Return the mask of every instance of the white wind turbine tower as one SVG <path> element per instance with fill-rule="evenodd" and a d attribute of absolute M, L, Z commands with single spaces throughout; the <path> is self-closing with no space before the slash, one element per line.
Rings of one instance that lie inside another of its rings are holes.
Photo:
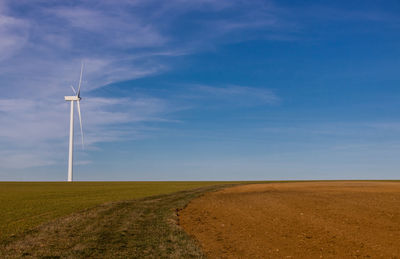
<path fill-rule="evenodd" d="M 81 101 L 80 93 L 83 71 L 83 62 L 81 65 L 80 77 L 79 82 L 78 91 L 75 90 L 73 86 L 71 86 L 72 89 L 75 95 L 71 96 L 65 96 L 65 100 L 71 102 L 70 111 L 70 127 L 69 146 L 68 167 L 68 182 L 72 182 L 73 180 L 73 154 L 74 126 L 74 101 L 78 102 L 77 103 L 77 109 L 79 117 L 80 126 L 82 141 L 82 148 L 83 146 L 83 134 L 82 123 L 80 107 L 80 99 Z"/>

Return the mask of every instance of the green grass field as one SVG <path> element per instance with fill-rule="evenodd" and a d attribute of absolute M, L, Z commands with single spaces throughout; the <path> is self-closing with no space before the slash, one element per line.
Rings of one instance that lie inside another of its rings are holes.
<path fill-rule="evenodd" d="M 109 258 L 205 258 L 202 250 L 197 241 L 185 233 L 179 225 L 179 212 L 193 199 L 205 193 L 220 190 L 233 184 L 224 184 L 222 185 L 214 185 L 143 198 L 105 203 L 86 209 L 80 210 L 44 223 L 33 229 L 11 237 L 0 243 L 0 258 Z"/>
<path fill-rule="evenodd" d="M 201 187 L 225 183 L 228 182 L 76 182 L 72 183 L 58 182 L 0 182 L 0 242 L 14 235 L 17 235 L 55 218 L 67 215 L 71 213 L 105 203 L 114 201 L 129 200 L 141 198 L 149 196 L 164 194 Z"/>

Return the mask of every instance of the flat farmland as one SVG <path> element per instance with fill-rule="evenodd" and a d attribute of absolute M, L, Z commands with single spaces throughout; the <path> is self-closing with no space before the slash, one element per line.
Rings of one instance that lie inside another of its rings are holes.
<path fill-rule="evenodd" d="M 145 197 L 170 193 L 202 187 L 220 184 L 223 182 L 75 182 L 71 183 L 61 182 L 0 182 L 0 242 L 29 230 L 43 223 L 68 214 L 109 202 L 138 199 Z"/>
<path fill-rule="evenodd" d="M 362 181 L 338 181 L 336 182 L 305 182 L 257 184 L 237 186 L 206 194 L 199 198 L 192 200 L 189 204 L 180 214 L 180 224 L 187 233 L 197 239 L 207 257 L 212 258 L 400 258 L 400 182 Z"/>

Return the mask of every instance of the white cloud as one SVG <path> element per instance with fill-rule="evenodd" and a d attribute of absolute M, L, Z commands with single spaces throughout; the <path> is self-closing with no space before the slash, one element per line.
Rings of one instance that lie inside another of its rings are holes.
<path fill-rule="evenodd" d="M 83 8 L 76 7 L 70 8 L 72 7 L 63 7 L 57 8 L 49 9 L 49 13 L 53 13 L 57 16 L 66 19 L 70 25 L 80 28 L 88 30 L 97 31 L 101 31 L 104 27 L 106 25 L 112 20 L 107 17 L 102 13 L 97 11 Z"/>
<path fill-rule="evenodd" d="M 175 0 L 166 2 L 160 1 L 95 1 L 78 1 L 71 6 L 61 2 L 54 2 L 45 5 L 40 1 L 6 1 L 8 16 L 2 16 L 3 36 L 0 28 L 0 44 L 8 55 L 0 57 L 5 61 L 0 63 L 3 84 L 12 85 L 9 95 L 13 97 L 20 97 L 26 95 L 55 95 L 60 93 L 65 85 L 74 82 L 81 59 L 85 59 L 87 64 L 86 77 L 88 90 L 123 80 L 129 80 L 159 73 L 170 69 L 171 65 L 168 61 L 175 56 L 186 55 L 218 43 L 219 38 L 229 39 L 230 32 L 256 27 L 275 27 L 280 21 L 272 11 L 275 7 L 262 2 L 244 3 L 240 1 L 211 1 L 207 0 L 191 1 Z M 225 12 L 229 15 L 222 20 L 216 16 L 210 19 L 206 18 L 190 24 L 191 28 L 184 35 L 172 32 L 182 27 L 179 18 L 184 15 L 190 15 L 191 12 Z M 27 10 L 24 14 L 23 19 L 19 17 L 17 9 L 22 6 Z"/>
<path fill-rule="evenodd" d="M 5 168 L 22 169 L 40 166 L 46 166 L 53 165 L 54 161 L 51 158 L 51 153 L 46 153 L 41 151 L 31 152 L 27 153 L 26 151 L 22 150 L 17 150 L 13 152 L 0 152 L 0 160 L 1 168 Z"/>
<path fill-rule="evenodd" d="M 157 130 L 146 126 L 152 122 L 177 122 L 169 117 L 170 113 L 180 109 L 164 98 L 142 96 L 135 99 L 114 97 L 110 84 L 157 74 L 171 69 L 174 57 L 188 55 L 228 39 L 231 32 L 253 27 L 276 26 L 277 21 L 261 2 L 246 4 L 246 8 L 240 9 L 241 1 L 222 1 L 200 0 L 196 1 L 176 0 L 166 2 L 157 0 L 143 1 L 76 1 L 72 6 L 64 2 L 32 1 L 12 1 L 5 0 L 0 3 L 0 89 L 2 95 L 0 102 L 0 142 L 2 158 L 0 167 L 22 167 L 50 165 L 64 162 L 68 131 L 69 105 L 63 100 L 63 96 L 71 94 L 70 85 L 76 86 L 78 80 L 80 60 L 85 59 L 85 70 L 82 94 L 84 98 L 81 102 L 87 149 L 96 148 L 97 143 L 117 140 L 142 138 Z M 224 88 L 204 87 L 196 90 L 211 98 L 221 98 L 227 96 L 246 99 L 269 104 L 276 102 L 277 98 L 270 91 L 238 86 L 228 86 Z M 212 13 L 216 16 L 196 21 L 191 24 L 182 24 L 180 18 L 196 12 Z M 266 15 L 253 15 L 253 6 L 263 6 Z M 103 88 L 106 93 L 101 98 L 93 97 L 92 90 Z M 223 20 L 217 17 L 218 12 L 231 13 Z M 187 25 L 186 33 L 175 33 Z M 235 6 L 239 13 L 231 12 Z M 21 6 L 25 10 L 22 15 Z"/>
<path fill-rule="evenodd" d="M 166 38 L 159 33 L 158 30 L 151 25 L 139 21 L 136 17 L 120 11 L 116 13 L 110 12 L 108 13 L 103 10 L 95 10 L 79 7 L 72 8 L 68 7 L 62 7 L 58 8 L 49 9 L 48 12 L 54 14 L 58 17 L 64 19 L 73 27 L 74 27 L 88 31 L 86 33 L 90 32 L 98 40 L 98 44 L 115 45 L 121 48 L 150 47 L 161 46 L 166 42 Z"/>
<path fill-rule="evenodd" d="M 0 61 L 6 59 L 10 57 L 21 49 L 27 42 L 28 36 L 28 32 L 29 24 L 21 19 L 15 18 L 8 16 L 2 15 L 0 11 Z"/>
<path fill-rule="evenodd" d="M 196 95 L 198 99 L 200 97 L 212 98 L 216 98 L 223 101 L 233 102 L 234 105 L 248 105 L 269 104 L 269 105 L 278 103 L 281 100 L 270 90 L 265 88 L 259 87 L 258 88 L 254 87 L 232 85 L 228 85 L 223 87 L 219 87 L 204 85 L 194 85 L 192 89 L 198 92 Z"/>
<path fill-rule="evenodd" d="M 23 168 L 33 166 L 39 166 L 55 164 L 63 161 L 68 138 L 69 108 L 69 103 L 50 100 L 42 100 L 38 101 L 26 99 L 0 99 L 0 120 L 2 124 L 0 128 L 0 145 L 8 148 L 1 150 L 3 163 L 0 162 L 0 167 Z M 140 124 L 146 122 L 157 121 L 159 117 L 163 116 L 168 113 L 168 105 L 162 100 L 154 98 L 142 98 L 137 99 L 121 98 L 86 98 L 81 100 L 81 107 L 86 146 L 90 149 L 94 145 L 101 142 L 141 138 L 146 134 L 142 132 Z M 75 110 L 75 128 L 76 136 L 80 135 L 78 117 Z M 76 143 L 80 144 L 77 136 Z M 114 126 L 118 126 L 116 130 Z"/>

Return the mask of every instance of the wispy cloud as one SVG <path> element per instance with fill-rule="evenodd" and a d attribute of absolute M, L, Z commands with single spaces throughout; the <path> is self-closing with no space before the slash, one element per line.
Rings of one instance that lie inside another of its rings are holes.
<path fill-rule="evenodd" d="M 48 9 L 48 12 L 58 18 L 65 20 L 67 24 L 78 29 L 77 33 L 91 33 L 94 37 L 102 40 L 101 45 L 114 45 L 121 48 L 130 48 L 143 47 L 147 48 L 161 46 L 168 40 L 155 28 L 150 24 L 142 22 L 134 16 L 122 11 L 114 12 L 107 12 L 104 10 L 95 10 L 84 7 L 76 7 L 72 8 L 68 7 L 62 7 L 60 8 L 56 8 Z"/>
<path fill-rule="evenodd" d="M 263 87 L 261 88 L 233 85 L 229 85 L 220 87 L 205 85 L 194 85 L 192 89 L 197 92 L 195 96 L 198 98 L 200 97 L 207 98 L 208 100 L 216 98 L 220 101 L 227 102 L 231 102 L 236 105 L 244 105 L 277 104 L 280 100 L 278 96 L 272 91 Z"/>
<path fill-rule="evenodd" d="M 0 157 L 1 168 L 23 169 L 27 168 L 53 165 L 55 161 L 51 158 L 55 155 L 50 152 L 44 152 L 41 150 L 37 152 L 28 152 L 25 150 L 13 150 L 8 152 L 2 151 L 0 153 L 1 159 Z"/>
<path fill-rule="evenodd" d="M 58 163 L 64 160 L 65 141 L 59 141 L 67 138 L 69 104 L 51 100 L 44 102 L 37 102 L 25 99 L 2 99 L 0 103 L 0 121 L 4 123 L 0 129 L 0 145 L 7 148 L 2 151 L 2 159 L 7 162 L 1 163 L 1 167 L 14 167 L 18 168 L 25 167 L 47 165 Z M 89 147 L 97 143 L 102 142 L 140 138 L 144 135 L 140 126 L 141 123 L 156 121 L 168 113 L 168 106 L 163 100 L 152 98 L 131 99 L 127 98 L 87 98 L 81 104 L 83 124 L 85 131 L 85 142 Z M 19 158 L 25 158 L 16 163 L 12 162 Z M 77 135 L 79 135 L 78 126 L 76 122 Z M 117 130 L 112 126 L 119 125 Z"/>
<path fill-rule="evenodd" d="M 68 85 L 76 85 L 79 73 L 80 60 L 84 59 L 86 63 L 83 92 L 87 98 L 82 101 L 82 107 L 88 146 L 104 141 L 144 136 L 147 123 L 177 121 L 169 114 L 180 109 L 165 97 L 144 96 L 133 99 L 116 97 L 111 94 L 99 97 L 92 90 L 110 87 L 119 82 L 155 75 L 174 69 L 174 58 L 185 56 L 227 43 L 260 38 L 274 40 L 284 39 L 292 32 L 297 30 L 296 21 L 291 20 L 291 14 L 269 1 L 214 0 L 179 0 L 163 1 L 159 0 L 85 1 L 23 1 L 2 0 L 0 5 L 0 88 L 2 95 L 0 102 L 0 142 L 4 156 L 0 166 L 12 165 L 17 160 L 23 160 L 27 167 L 55 163 L 61 159 L 55 152 L 65 148 L 64 140 L 67 136 L 68 108 L 62 97 L 71 93 Z M 200 81 L 199 85 L 191 86 L 182 95 L 190 95 L 217 103 L 227 103 L 231 105 L 268 105 L 279 103 L 279 98 L 270 90 L 264 88 L 232 85 L 218 86 L 203 85 Z M 188 19 L 182 22 L 182 17 L 195 17 Z M 41 154 L 37 149 L 45 150 Z"/>
<path fill-rule="evenodd" d="M 16 18 L 9 16 L 3 15 L 0 11 L 0 61 L 11 57 L 21 49 L 26 43 L 28 39 L 28 34 L 29 24 L 22 19 Z"/>
<path fill-rule="evenodd" d="M 104 1 L 97 2 L 88 1 L 76 2 L 72 5 L 54 2 L 45 5 L 40 2 L 20 1 L 22 2 L 5 1 L 4 5 L 8 7 L 0 11 L 0 47 L 2 59 L 9 59 L 0 65 L 3 84 L 11 85 L 9 95 L 13 97 L 26 94 L 40 96 L 60 93 L 76 76 L 80 60 L 85 58 L 87 65 L 86 75 L 87 87 L 92 89 L 116 82 L 148 76 L 169 70 L 172 65 L 171 58 L 190 54 L 231 39 L 228 34 L 252 28 L 272 28 L 283 22 L 275 12 L 273 6 L 262 1 L 256 1 L 252 3 L 244 3 L 240 1 L 208 1 L 204 0 L 192 1 L 173 0 L 168 2 L 158 1 L 120 1 L 116 2 Z M 181 24 L 180 17 L 192 14 L 205 14 L 204 19 L 197 19 L 185 25 Z M 22 16 L 18 10 L 22 7 L 27 10 Z M 186 33 L 175 33 L 176 29 Z M 218 14 L 223 14 L 223 18 Z"/>
<path fill-rule="evenodd" d="M 178 109 L 165 100 L 149 96 L 134 99 L 109 97 L 91 97 L 90 91 L 121 81 L 149 76 L 171 69 L 172 58 L 193 53 L 218 42 L 229 38 L 229 33 L 247 28 L 276 26 L 277 20 L 262 1 L 250 4 L 239 1 L 217 1 L 203 0 L 193 1 L 175 0 L 166 2 L 157 0 L 147 1 L 76 1 L 72 5 L 64 2 L 18 1 L 2 1 L 0 12 L 0 69 L 2 98 L 0 102 L 0 142 L 10 151 L 4 155 L 11 161 L 19 156 L 25 157 L 26 165 L 39 165 L 32 161 L 42 161 L 28 155 L 39 147 L 46 150 L 51 146 L 60 151 L 64 146 L 56 143 L 62 143 L 67 134 L 68 110 L 67 104 L 63 100 L 63 96 L 70 93 L 69 85 L 76 85 L 79 73 L 79 61 L 84 59 L 86 65 L 83 92 L 87 98 L 82 101 L 82 106 L 87 144 L 92 145 L 102 141 L 111 141 L 122 138 L 132 138 L 143 135 L 143 124 L 147 122 L 169 122 L 177 120 L 168 118 L 170 112 Z M 220 88 L 202 86 L 196 90 L 209 98 L 235 98 L 256 99 L 261 102 L 272 103 L 276 98 L 272 93 L 250 88 L 235 86 Z M 189 15 L 193 13 L 202 13 L 206 15 L 203 20 L 197 20 L 184 26 L 180 22 L 180 17 Z M 254 15 L 255 6 L 261 7 L 265 11 Z M 55 161 L 59 158 L 51 156 L 45 161 Z M 175 34 L 176 29 L 187 32 Z M 129 130 L 124 130 L 124 125 L 128 125 Z M 219 13 L 224 14 L 225 18 L 220 18 Z M 244 9 L 236 8 L 243 5 Z M 25 11 L 20 12 L 22 6 Z M 49 157 L 47 153 L 42 157 Z"/>

